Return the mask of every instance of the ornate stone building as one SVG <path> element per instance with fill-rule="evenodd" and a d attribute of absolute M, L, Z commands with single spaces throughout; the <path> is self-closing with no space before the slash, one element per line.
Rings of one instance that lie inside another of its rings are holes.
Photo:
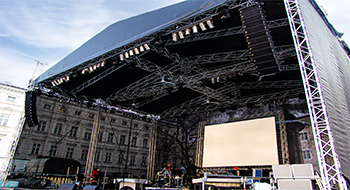
<path fill-rule="evenodd" d="M 0 171 L 1 177 L 0 181 L 4 180 L 5 174 L 8 168 L 8 166 L 11 161 L 13 155 L 13 151 L 10 151 L 16 147 L 15 142 L 21 129 L 23 120 L 24 113 L 24 109 L 25 89 L 17 87 L 7 84 L 0 83 L 0 148 L 1 146 L 0 155 L 0 165 L 1 169 Z"/>
<path fill-rule="evenodd" d="M 100 168 L 101 171 L 119 176 L 122 174 L 134 177 L 145 177 L 146 175 L 150 141 L 149 136 L 151 124 L 140 118 L 130 118 L 125 115 L 105 109 L 100 109 L 77 102 L 69 101 L 42 94 L 37 98 L 37 112 L 39 125 L 32 127 L 25 125 L 15 155 L 15 160 L 39 160 L 45 158 L 64 158 L 73 159 L 81 163 L 80 173 L 84 174 L 92 130 L 95 115 L 100 113 L 100 128 L 98 134 L 98 140 L 96 153 L 94 159 L 94 168 Z M 28 172 L 39 172 L 35 166 L 30 168 L 24 168 Z"/>

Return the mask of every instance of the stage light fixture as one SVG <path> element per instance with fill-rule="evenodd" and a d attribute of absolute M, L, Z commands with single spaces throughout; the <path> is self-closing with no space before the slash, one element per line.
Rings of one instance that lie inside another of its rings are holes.
<path fill-rule="evenodd" d="M 67 83 L 70 79 L 70 76 L 69 75 L 65 77 Z"/>
<path fill-rule="evenodd" d="M 131 56 L 135 55 L 134 54 L 133 50 L 129 50 L 130 57 Z"/>
<path fill-rule="evenodd" d="M 130 57 L 129 56 L 128 52 L 125 52 L 124 54 L 126 59 Z"/>
<path fill-rule="evenodd" d="M 180 39 L 184 39 L 184 35 L 183 31 L 180 31 L 178 32 Z"/>
<path fill-rule="evenodd" d="M 148 44 L 144 44 L 144 46 L 146 50 L 150 50 L 150 48 Z"/>
<path fill-rule="evenodd" d="M 101 67 L 104 67 L 105 65 L 105 61 L 102 61 L 101 63 Z"/>
<path fill-rule="evenodd" d="M 208 26 L 210 27 L 208 28 L 212 28 L 210 29 L 214 28 L 214 26 L 211 20 L 208 20 L 206 21 Z"/>
<path fill-rule="evenodd" d="M 53 80 L 51 83 L 53 87 L 56 86 Z"/>
<path fill-rule="evenodd" d="M 140 54 L 140 52 L 139 52 L 138 48 L 134 48 L 134 51 L 136 55 Z"/>
<path fill-rule="evenodd" d="M 192 28 L 193 33 L 198 33 L 198 28 L 195 24 Z"/>
<path fill-rule="evenodd" d="M 185 35 L 190 35 L 190 29 L 188 27 L 185 31 Z"/>
<path fill-rule="evenodd" d="M 90 73 L 91 72 L 93 72 L 93 67 L 91 65 L 89 68 Z"/>
<path fill-rule="evenodd" d="M 220 77 L 217 77 L 216 80 L 216 82 L 220 82 Z"/>
<path fill-rule="evenodd" d="M 143 46 L 141 44 L 140 48 L 140 52 L 144 52 L 145 51 Z"/>
<path fill-rule="evenodd" d="M 123 61 L 124 59 L 124 55 L 122 54 L 118 55 L 120 56 L 120 60 Z"/>
<path fill-rule="evenodd" d="M 98 66 L 97 68 L 98 65 L 94 65 L 93 68 L 93 70 L 97 70 Z"/>
<path fill-rule="evenodd" d="M 173 41 L 176 42 L 177 40 L 177 33 L 173 33 L 172 36 Z"/>
<path fill-rule="evenodd" d="M 204 24 L 205 23 L 200 22 L 202 23 L 199 23 L 199 25 L 202 31 L 203 31 L 207 30 Z"/>
<path fill-rule="evenodd" d="M 212 78 L 211 81 L 214 85 L 215 82 L 215 78 Z"/>

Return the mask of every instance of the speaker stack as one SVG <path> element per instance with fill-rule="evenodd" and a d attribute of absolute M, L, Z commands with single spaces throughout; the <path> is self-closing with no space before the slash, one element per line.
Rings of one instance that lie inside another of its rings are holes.
<path fill-rule="evenodd" d="M 268 28 L 266 19 L 262 9 L 259 4 L 249 6 L 240 9 L 240 13 L 242 22 L 245 32 L 246 39 L 248 46 L 253 58 L 256 69 L 259 75 L 266 75 L 278 72 L 280 71 L 280 64 L 277 58 L 277 55 L 274 46 L 273 42 L 272 37 Z"/>
<path fill-rule="evenodd" d="M 25 114 L 26 122 L 29 127 L 31 127 L 35 126 L 39 124 L 37 117 L 36 108 L 36 104 L 37 94 L 33 91 L 28 91 L 26 92 L 25 103 Z"/>

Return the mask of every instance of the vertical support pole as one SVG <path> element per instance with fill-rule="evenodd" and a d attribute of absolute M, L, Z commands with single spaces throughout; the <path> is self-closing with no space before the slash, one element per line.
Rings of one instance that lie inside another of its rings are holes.
<path fill-rule="evenodd" d="M 203 153 L 204 136 L 204 129 L 205 123 L 206 122 L 202 121 L 198 123 L 198 130 L 197 139 L 196 152 L 195 165 L 198 167 L 202 167 Z"/>
<path fill-rule="evenodd" d="M 287 135 L 285 120 L 283 111 L 280 111 L 278 114 L 279 125 L 279 129 L 280 143 L 282 155 L 282 163 L 280 164 L 289 164 L 288 144 Z"/>
<path fill-rule="evenodd" d="M 94 163 L 94 159 L 96 151 L 98 135 L 100 126 L 100 109 L 99 107 L 98 113 L 94 116 L 94 120 L 93 124 L 92 133 L 90 139 L 89 148 L 86 163 L 85 171 L 84 175 L 86 179 L 90 179 L 90 175 L 92 172 Z"/>
<path fill-rule="evenodd" d="M 147 167 L 147 180 L 153 180 L 155 175 L 154 176 L 155 160 L 156 149 L 157 133 L 158 123 L 157 121 L 153 121 L 153 124 L 151 128 L 150 139 L 149 151 Z"/>
<path fill-rule="evenodd" d="M 322 91 L 321 85 L 318 74 L 317 68 L 311 48 L 301 10 L 299 0 L 284 0 L 284 2 L 288 17 L 296 51 L 301 72 L 302 77 L 309 110 L 317 154 L 322 179 L 325 189 L 331 190 L 333 184 L 337 186 L 338 189 L 345 190 L 347 189 L 345 181 L 340 170 L 341 166 L 335 149 L 333 136 L 330 125 L 325 102 Z"/>
<path fill-rule="evenodd" d="M 133 118 L 131 118 L 130 121 L 129 131 L 128 138 L 127 149 L 125 162 L 125 166 L 124 171 L 126 175 L 127 173 L 127 171 L 128 167 L 127 169 L 129 162 L 129 156 L 130 148 L 131 138 L 132 130 Z"/>

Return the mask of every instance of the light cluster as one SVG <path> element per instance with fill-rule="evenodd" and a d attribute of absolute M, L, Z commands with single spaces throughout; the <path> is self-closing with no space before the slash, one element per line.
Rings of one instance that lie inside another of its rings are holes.
<path fill-rule="evenodd" d="M 210 29 L 214 28 L 214 26 L 212 20 L 208 20 L 204 22 L 200 22 L 197 27 L 197 25 L 193 25 L 193 26 L 184 30 L 181 30 L 177 32 L 172 33 L 172 37 L 173 41 L 177 41 L 179 39 L 177 38 L 184 39 L 185 37 L 185 35 L 191 35 L 191 29 L 193 34 L 200 32 L 198 30 L 198 26 L 202 31 L 206 31 L 208 26 Z"/>
<path fill-rule="evenodd" d="M 140 54 L 140 53 L 150 49 L 149 45 L 147 43 L 140 46 L 141 47 L 136 47 L 132 49 L 128 50 L 124 52 L 119 55 L 120 60 L 123 61 L 126 59 L 130 58 L 132 56 Z"/>

